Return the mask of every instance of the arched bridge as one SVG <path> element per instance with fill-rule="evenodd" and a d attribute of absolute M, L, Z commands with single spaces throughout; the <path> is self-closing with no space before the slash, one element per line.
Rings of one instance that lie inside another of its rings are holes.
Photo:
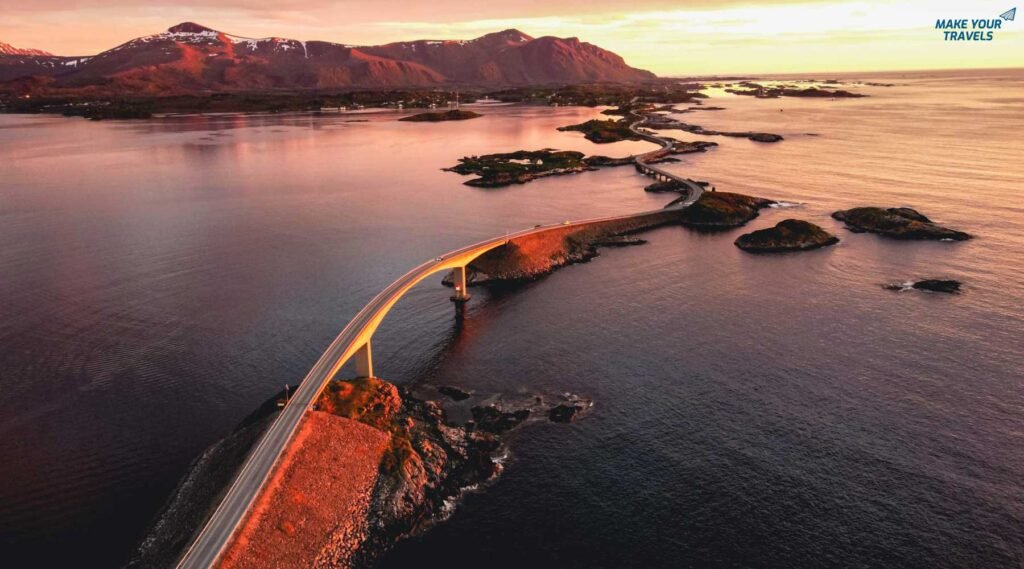
<path fill-rule="evenodd" d="M 673 146 L 673 142 L 639 129 L 646 118 L 636 113 L 637 120 L 629 126 L 639 137 L 660 144 L 663 148 L 634 157 L 638 170 L 647 174 L 677 181 L 691 189 L 685 199 L 675 201 L 666 208 L 626 215 L 604 217 L 539 226 L 497 238 L 489 239 L 455 250 L 425 262 L 407 272 L 374 297 L 349 323 L 333 341 L 302 381 L 288 403 L 251 452 L 221 502 L 200 533 L 178 563 L 178 569 L 207 569 L 215 564 L 271 474 L 279 458 L 287 447 L 305 414 L 328 383 L 346 363 L 354 358 L 357 376 L 368 377 L 373 375 L 372 350 L 372 336 L 390 310 L 407 291 L 423 280 L 439 272 L 451 271 L 455 288 L 454 301 L 468 300 L 466 289 L 466 267 L 476 258 L 517 238 L 565 228 L 566 224 L 577 226 L 637 218 L 689 206 L 699 198 L 703 189 L 693 182 L 645 162 L 667 155 Z"/>

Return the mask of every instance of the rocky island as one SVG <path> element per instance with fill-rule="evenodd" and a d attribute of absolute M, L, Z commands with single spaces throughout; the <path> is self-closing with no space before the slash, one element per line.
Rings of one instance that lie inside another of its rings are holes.
<path fill-rule="evenodd" d="M 617 142 L 625 140 L 639 140 L 638 136 L 630 129 L 630 122 L 626 120 L 606 120 L 594 119 L 579 124 L 560 127 L 556 130 L 582 132 L 587 140 L 599 144 Z"/>
<path fill-rule="evenodd" d="M 533 151 L 521 150 L 515 152 L 463 157 L 456 166 L 442 169 L 464 175 L 475 175 L 479 177 L 465 181 L 465 185 L 477 187 L 492 188 L 526 183 L 542 177 L 550 176 L 574 174 L 606 167 L 630 165 L 635 163 L 635 156 L 613 157 L 598 155 L 586 156 L 581 152 L 550 149 L 544 149 Z M 674 160 L 671 156 L 706 151 L 718 144 L 704 141 L 676 141 L 671 149 L 657 151 L 646 163 L 656 163 Z"/>
<path fill-rule="evenodd" d="M 734 132 L 726 131 L 710 130 L 698 125 L 686 123 L 666 116 L 658 115 L 649 115 L 644 126 L 657 130 L 680 130 L 700 135 L 713 136 L 722 136 L 738 138 L 745 138 L 757 142 L 771 143 L 781 141 L 784 139 L 781 135 L 770 133 L 747 131 Z"/>
<path fill-rule="evenodd" d="M 802 88 L 794 86 L 765 86 L 752 82 L 742 82 L 731 88 L 725 88 L 726 92 L 738 95 L 752 96 L 760 98 L 799 97 L 822 98 L 856 98 L 865 97 L 866 95 L 839 89 L 832 90 L 815 87 Z"/>
<path fill-rule="evenodd" d="M 464 183 L 476 187 L 499 187 L 514 184 L 522 184 L 541 177 L 577 173 L 595 168 L 585 162 L 583 153 L 572 151 L 557 151 L 550 148 L 536 151 L 518 151 L 510 153 L 500 153 L 460 158 L 458 165 L 444 169 L 464 175 L 474 174 L 480 176 Z"/>
<path fill-rule="evenodd" d="M 684 184 L 675 180 L 669 180 L 665 181 L 659 181 L 649 184 L 644 187 L 644 191 L 652 193 L 679 192 L 683 192 L 687 191 L 687 186 Z"/>
<path fill-rule="evenodd" d="M 452 109 L 454 110 L 443 111 L 427 112 L 400 118 L 399 121 L 416 122 L 433 122 L 454 121 L 467 120 L 481 117 L 483 115 L 470 111 Z"/>
<path fill-rule="evenodd" d="M 972 238 L 969 234 L 936 224 L 927 217 L 911 208 L 905 207 L 894 208 L 868 207 L 860 207 L 833 212 L 832 217 L 846 224 L 847 229 L 854 232 L 869 232 L 897 239 L 914 240 L 943 240 L 962 241 Z"/>
<path fill-rule="evenodd" d="M 771 206 L 775 201 L 733 193 L 721 192 L 704 192 L 698 200 L 691 206 L 679 212 L 679 222 L 683 225 L 688 227 L 709 229 L 739 227 L 745 224 L 759 215 L 759 210 Z"/>
<path fill-rule="evenodd" d="M 958 294 L 961 289 L 961 285 L 960 281 L 949 279 L 923 279 L 923 280 L 904 282 L 900 282 L 883 285 L 884 289 L 899 291 L 918 290 L 951 294 Z"/>
<path fill-rule="evenodd" d="M 762 229 L 742 235 L 735 241 L 735 245 L 745 251 L 756 253 L 799 251 L 811 250 L 836 244 L 840 240 L 815 224 L 806 221 L 794 219 L 786 219 L 771 228 Z"/>

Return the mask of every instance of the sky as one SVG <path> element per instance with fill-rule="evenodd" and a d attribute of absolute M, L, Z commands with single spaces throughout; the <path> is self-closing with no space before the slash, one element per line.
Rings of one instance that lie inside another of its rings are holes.
<path fill-rule="evenodd" d="M 512 27 L 534 36 L 576 37 L 620 54 L 631 65 L 666 75 L 872 71 L 963 68 L 1024 67 L 1024 14 L 995 31 L 993 41 L 949 42 L 935 26 L 938 19 L 997 19 L 1018 0 L 907 0 L 903 2 L 838 0 L 635 0 L 631 2 L 616 0 L 416 0 L 0 0 L 0 41 L 19 47 L 41 49 L 61 55 L 92 55 L 136 37 L 156 33 L 180 22 L 192 21 L 239 36 L 258 37 L 273 36 L 354 44 L 376 44 L 413 39 L 468 39 Z"/>

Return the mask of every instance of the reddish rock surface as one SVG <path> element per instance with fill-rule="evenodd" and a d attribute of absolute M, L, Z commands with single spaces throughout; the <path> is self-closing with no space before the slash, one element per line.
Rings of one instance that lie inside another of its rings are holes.
<path fill-rule="evenodd" d="M 360 422 L 320 411 L 308 413 L 293 442 L 236 539 L 226 552 L 220 565 L 222 569 L 255 569 L 309 567 L 346 567 L 365 536 L 367 515 L 381 460 L 391 441 L 390 434 Z"/>
<path fill-rule="evenodd" d="M 498 280 L 531 279 L 550 272 L 563 265 L 587 260 L 595 255 L 594 244 L 598 240 L 645 230 L 677 221 L 680 215 L 678 211 L 667 210 L 627 219 L 583 224 L 572 224 L 540 234 L 534 234 L 513 239 L 507 246 L 495 249 L 479 257 L 470 264 L 469 281 L 474 284 Z"/>

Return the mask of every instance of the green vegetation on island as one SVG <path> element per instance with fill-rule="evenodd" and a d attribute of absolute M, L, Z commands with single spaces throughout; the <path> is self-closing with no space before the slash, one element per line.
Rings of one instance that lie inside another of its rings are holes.
<path fill-rule="evenodd" d="M 866 95 L 839 89 L 831 90 L 812 86 L 802 88 L 794 85 L 766 86 L 752 82 L 744 81 L 724 90 L 737 95 L 753 96 L 759 98 L 797 97 L 822 98 L 856 98 L 865 97 Z"/>
<path fill-rule="evenodd" d="M 444 170 L 466 175 L 474 174 L 480 177 L 466 181 L 466 185 L 481 187 L 495 187 L 525 183 L 539 177 L 575 173 L 595 168 L 586 162 L 582 152 L 545 149 L 536 151 L 521 151 L 466 157 L 459 159 L 460 164 Z"/>
<path fill-rule="evenodd" d="M 667 116 L 655 115 L 648 115 L 644 126 L 657 130 L 680 130 L 699 135 L 710 136 L 722 136 L 738 138 L 745 138 L 757 142 L 769 143 L 782 141 L 783 137 L 777 134 L 751 131 L 742 131 L 738 132 L 711 130 L 698 125 L 682 122 Z"/>
<path fill-rule="evenodd" d="M 724 228 L 741 226 L 759 215 L 759 210 L 774 204 L 772 200 L 725 192 L 704 192 L 694 204 L 679 213 L 680 223 L 685 226 L 700 228 Z"/>
<path fill-rule="evenodd" d="M 571 131 L 582 132 L 587 140 L 596 143 L 605 143 L 618 142 L 624 140 L 638 140 L 639 138 L 630 129 L 630 122 L 625 120 L 616 120 L 612 119 L 606 120 L 594 119 L 578 124 L 560 127 L 556 130 L 563 131 Z"/>

